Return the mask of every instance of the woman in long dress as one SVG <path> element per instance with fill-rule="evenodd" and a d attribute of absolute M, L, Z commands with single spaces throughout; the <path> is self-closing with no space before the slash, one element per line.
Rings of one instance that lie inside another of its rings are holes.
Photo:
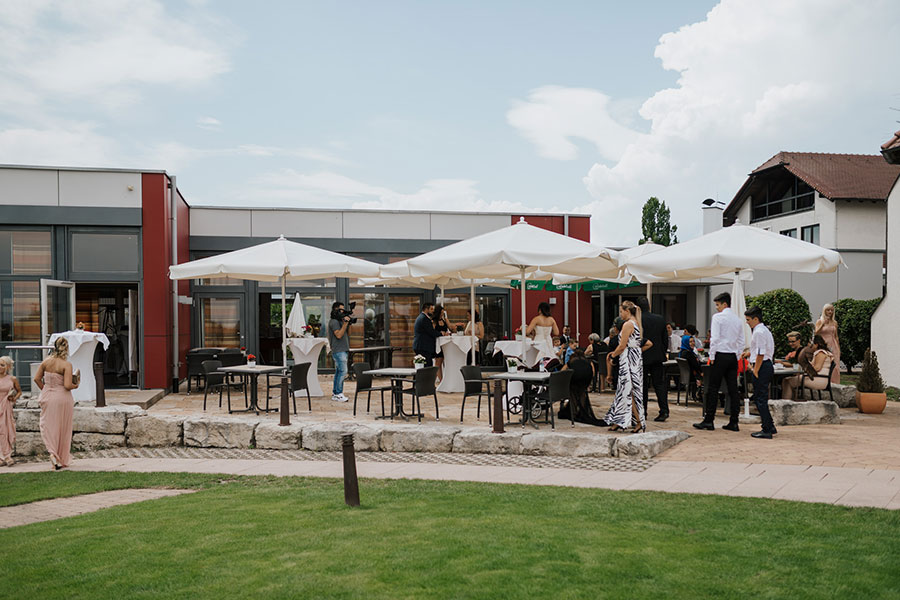
<path fill-rule="evenodd" d="M 840 348 L 838 336 L 838 324 L 834 318 L 834 308 L 832 304 L 825 304 L 820 317 L 816 322 L 815 326 L 814 335 L 821 335 L 829 349 L 837 366 L 833 372 L 831 379 L 832 383 L 840 384 Z"/>
<path fill-rule="evenodd" d="M 553 347 L 553 337 L 559 336 L 559 328 L 555 320 L 551 315 L 551 308 L 548 302 L 541 302 L 538 306 L 539 314 L 532 319 L 526 328 L 524 335 L 529 336 L 534 334 L 534 340 L 535 344 L 546 343 L 546 351 L 552 351 Z"/>
<path fill-rule="evenodd" d="M 2 356 L 0 360 L 0 463 L 11 466 L 15 463 L 12 457 L 12 452 L 15 441 L 15 424 L 13 410 L 14 403 L 22 394 L 18 379 L 12 375 L 13 369 L 13 360 L 8 356 Z"/>
<path fill-rule="evenodd" d="M 42 438 L 50 456 L 51 463 L 56 470 L 69 466 L 71 455 L 72 425 L 74 402 L 71 391 L 78 386 L 78 377 L 73 374 L 73 366 L 68 360 L 68 341 L 64 338 L 57 338 L 49 357 L 41 363 L 33 380 L 41 391 L 39 401 L 41 412 L 39 424 Z"/>
<path fill-rule="evenodd" d="M 609 354 L 611 358 L 620 357 L 615 399 L 604 420 L 611 426 L 609 431 L 623 431 L 633 426 L 632 433 L 638 433 L 646 430 L 643 402 L 643 364 L 641 340 L 641 310 L 633 303 L 625 300 L 620 307 L 620 316 L 625 322 L 620 331 L 618 346 Z M 611 383 L 613 373 L 609 373 L 607 380 Z M 644 345 L 648 348 L 653 344 L 648 340 Z"/>
<path fill-rule="evenodd" d="M 484 326 L 480 319 L 480 314 L 476 309 L 475 313 L 474 324 L 475 346 L 475 352 L 476 364 L 480 364 L 481 360 L 480 355 L 481 343 L 484 338 L 485 333 Z M 471 337 L 473 334 L 473 321 L 470 309 L 466 311 L 466 317 L 467 321 L 464 330 L 464 335 Z M 472 364 L 472 353 L 468 352 L 466 356 L 467 365 Z"/>

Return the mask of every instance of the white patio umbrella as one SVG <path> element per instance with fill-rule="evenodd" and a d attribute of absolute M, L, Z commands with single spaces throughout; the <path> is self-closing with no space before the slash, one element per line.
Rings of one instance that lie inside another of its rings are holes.
<path fill-rule="evenodd" d="M 282 342 L 283 366 L 287 367 L 286 350 L 287 328 L 285 286 L 286 281 L 298 281 L 337 277 L 376 277 L 380 266 L 371 262 L 315 247 L 286 240 L 283 235 L 276 240 L 206 258 L 171 266 L 169 270 L 170 278 L 176 280 L 191 279 L 224 275 L 234 278 L 261 281 L 281 281 L 282 313 Z"/>
<path fill-rule="evenodd" d="M 523 282 L 538 269 L 551 274 L 563 273 L 577 275 L 594 273 L 598 277 L 606 273 L 618 273 L 619 267 L 617 252 L 557 233 L 529 225 L 523 218 L 516 224 L 464 240 L 401 262 L 382 266 L 380 277 L 424 277 L 445 276 L 461 279 L 506 279 L 517 278 Z M 521 313 L 523 334 L 526 326 L 525 303 L 525 289 L 521 295 Z"/>
<path fill-rule="evenodd" d="M 296 293 L 292 308 L 287 320 L 286 327 L 288 333 L 293 333 L 295 336 L 303 334 L 303 330 L 307 325 L 301 299 L 299 293 Z"/>

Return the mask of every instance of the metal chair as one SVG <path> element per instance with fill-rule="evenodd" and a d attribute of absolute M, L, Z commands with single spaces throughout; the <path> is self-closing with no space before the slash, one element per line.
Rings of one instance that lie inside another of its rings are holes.
<path fill-rule="evenodd" d="M 230 387 L 225 373 L 217 370 L 222 366 L 222 362 L 218 360 L 207 360 L 202 363 L 206 384 L 204 388 L 203 410 L 206 411 L 206 405 L 208 392 L 215 389 L 219 390 L 219 409 L 222 405 L 222 392 L 224 388 L 227 392 L 228 404 L 228 409 L 231 413 L 230 400 Z"/>
<path fill-rule="evenodd" d="M 400 393 L 412 395 L 417 415 L 418 421 L 421 422 L 422 412 L 421 413 L 420 397 L 430 395 L 434 397 L 436 416 L 436 420 L 439 420 L 439 410 L 435 384 L 438 370 L 438 367 L 424 367 L 416 371 L 412 386 L 405 388 L 401 388 Z M 394 411 L 392 405 L 392 415 Z M 400 400 L 402 403 L 402 396 Z"/>
<path fill-rule="evenodd" d="M 354 374 L 356 381 L 356 388 L 354 394 L 353 415 L 356 416 L 357 408 L 357 400 L 359 392 L 367 392 L 367 412 L 370 412 L 371 395 L 372 391 L 379 391 L 381 395 L 382 417 L 385 415 L 384 408 L 384 392 L 392 390 L 392 386 L 373 386 L 374 376 L 370 374 L 365 374 L 365 371 L 371 370 L 371 366 L 366 362 L 358 362 L 351 365 L 351 370 Z"/>
<path fill-rule="evenodd" d="M 480 411 L 482 395 L 487 395 L 488 399 L 488 406 L 487 410 L 489 422 L 491 425 L 490 394 L 490 381 L 482 378 L 482 372 L 481 367 L 468 365 L 460 368 L 465 386 L 460 415 L 460 422 L 463 422 L 464 411 L 466 398 L 470 396 L 477 396 L 477 408 L 476 417 L 480 420 Z M 485 385 L 489 386 L 485 392 Z"/>
<path fill-rule="evenodd" d="M 294 414 L 297 414 L 296 396 L 295 392 L 302 391 L 306 391 L 309 412 L 311 412 L 311 399 L 308 387 L 308 372 L 310 367 L 310 363 L 298 363 L 291 368 L 289 384 L 289 393 L 293 403 Z M 267 392 L 266 403 L 266 411 L 269 411 L 269 396 Z M 277 386 L 284 385 L 284 377 L 281 384 Z"/>
<path fill-rule="evenodd" d="M 822 391 L 828 391 L 829 395 L 829 399 L 833 402 L 832 380 L 831 378 L 835 369 L 838 365 L 838 361 L 832 360 L 828 375 L 821 375 L 817 374 L 813 377 L 810 377 L 806 372 L 802 372 L 799 386 L 795 392 L 795 399 L 797 393 L 801 398 L 804 389 L 810 389 L 810 399 L 812 399 L 812 395 L 814 391 L 818 391 L 818 399 L 822 400 Z M 814 390 L 810 388 L 805 388 L 804 384 L 806 379 L 812 380 L 827 377 L 826 387 L 820 390 Z"/>
<path fill-rule="evenodd" d="M 575 409 L 571 397 L 570 385 L 574 372 L 568 369 L 551 373 L 548 382 L 543 391 L 535 395 L 532 404 L 532 420 L 539 416 L 542 411 L 546 411 L 545 416 L 545 422 L 551 423 L 551 428 L 555 430 L 555 420 L 553 410 L 553 403 L 569 400 L 569 409 L 571 423 L 574 428 Z"/>
<path fill-rule="evenodd" d="M 610 352 L 599 352 L 593 359 L 595 366 L 595 374 L 592 387 L 592 391 L 597 392 L 601 392 L 605 391 L 605 382 L 607 374 L 607 356 Z"/>
<path fill-rule="evenodd" d="M 203 361 L 215 359 L 215 351 L 210 349 L 202 349 L 188 352 L 186 356 L 187 374 L 187 382 L 188 386 L 187 393 L 191 394 L 191 380 L 196 378 L 196 388 L 200 390 L 200 381 L 205 375 L 202 365 Z"/>

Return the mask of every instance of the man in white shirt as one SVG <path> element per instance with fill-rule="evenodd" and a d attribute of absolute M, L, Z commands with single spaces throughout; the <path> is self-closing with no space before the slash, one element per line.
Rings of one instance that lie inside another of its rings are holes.
<path fill-rule="evenodd" d="M 681 344 L 681 336 L 675 331 L 674 327 L 671 323 L 667 323 L 666 328 L 669 339 L 668 352 L 676 354 L 679 352 Z"/>
<path fill-rule="evenodd" d="M 753 438 L 771 439 L 777 432 L 768 406 L 769 388 L 774 372 L 773 368 L 774 340 L 772 334 L 762 322 L 762 311 L 758 306 L 753 306 L 745 312 L 745 317 L 753 332 L 749 351 L 745 352 L 743 356 L 749 359 L 752 366 L 753 399 L 762 421 L 762 430 L 751 434 Z"/>
<path fill-rule="evenodd" d="M 702 422 L 693 424 L 695 428 L 703 430 L 715 430 L 714 420 L 718 402 L 718 393 L 724 377 L 728 393 L 728 405 L 729 423 L 722 428 L 732 431 L 739 431 L 738 421 L 740 409 L 737 388 L 738 356 L 744 351 L 744 334 L 742 321 L 730 309 L 731 297 L 728 292 L 724 292 L 713 298 L 718 313 L 712 316 L 711 335 L 709 347 L 710 370 L 708 380 L 704 384 L 706 394 L 704 416 Z"/>

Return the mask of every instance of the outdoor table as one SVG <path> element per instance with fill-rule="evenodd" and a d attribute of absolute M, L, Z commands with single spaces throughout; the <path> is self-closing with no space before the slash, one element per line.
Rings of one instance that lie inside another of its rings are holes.
<path fill-rule="evenodd" d="M 521 422 L 522 428 L 530 420 L 533 427 L 538 428 L 533 417 L 531 403 L 534 396 L 530 389 L 533 386 L 539 384 L 547 384 L 550 377 L 550 372 L 528 372 L 522 371 L 514 373 L 503 373 L 491 374 L 490 379 L 507 380 L 507 394 L 509 394 L 509 385 L 514 382 L 519 382 L 523 385 L 522 400 L 522 418 Z"/>
<path fill-rule="evenodd" d="M 412 417 L 416 417 L 419 415 L 405 413 L 403 409 L 402 383 L 415 375 L 417 369 L 413 368 L 401 368 L 389 367 L 365 371 L 364 374 L 388 377 L 391 379 L 392 397 L 392 403 L 391 414 L 378 417 L 375 419 L 393 419 L 394 416 L 401 416 L 405 419 Z"/>
<path fill-rule="evenodd" d="M 784 378 L 802 373 L 801 372 L 799 365 L 792 365 L 790 368 L 779 364 L 773 366 L 773 375 L 770 390 L 770 399 L 781 399 L 774 397 L 776 388 L 780 391 L 782 387 L 782 383 Z"/>
<path fill-rule="evenodd" d="M 96 383 L 93 367 L 95 349 L 99 341 L 105 349 L 109 347 L 109 340 L 105 334 L 80 330 L 52 334 L 49 339 L 49 344 L 53 345 L 57 338 L 63 337 L 67 340 L 69 347 L 69 361 L 72 365 L 74 371 L 79 370 L 81 379 L 78 387 L 71 390 L 74 401 L 96 402 Z"/>
<path fill-rule="evenodd" d="M 312 337 L 306 338 L 302 337 L 300 338 L 288 338 L 288 343 L 294 358 L 294 364 L 306 363 L 310 364 L 307 377 L 307 386 L 310 396 L 322 397 L 324 394 L 318 380 L 318 359 L 323 347 L 328 348 L 328 338 Z"/>
<path fill-rule="evenodd" d="M 496 341 L 494 347 L 494 354 L 501 352 L 506 358 L 513 357 L 518 358 L 528 367 L 534 367 L 542 358 L 557 358 L 552 347 L 548 347 L 545 342 L 536 343 L 527 337 L 521 340 L 504 340 Z"/>
<path fill-rule="evenodd" d="M 371 354 L 381 352 L 385 354 L 386 358 L 386 364 L 392 365 L 393 351 L 403 350 L 403 347 L 397 346 L 368 346 L 370 347 L 356 348 L 350 348 L 348 352 L 348 365 L 353 365 L 353 355 L 356 353 Z M 351 380 L 354 376 L 352 369 L 348 373 L 348 378 Z M 370 365 L 374 363 L 369 361 Z"/>
<path fill-rule="evenodd" d="M 223 367 L 218 368 L 218 371 L 228 374 L 236 374 L 249 376 L 250 393 L 249 408 L 238 410 L 233 410 L 229 412 L 252 412 L 271 412 L 265 409 L 261 409 L 258 405 L 258 398 L 257 383 L 259 375 L 264 374 L 275 373 L 284 371 L 284 367 L 280 366 L 272 366 L 258 365 L 252 366 L 244 364 L 235 366 Z M 280 409 L 271 409 L 271 411 L 276 411 Z"/>
<path fill-rule="evenodd" d="M 436 351 L 443 351 L 443 375 L 438 390 L 447 393 L 465 392 L 465 384 L 460 368 L 466 364 L 466 357 L 472 347 L 472 336 L 458 335 L 440 336 L 436 341 Z"/>

